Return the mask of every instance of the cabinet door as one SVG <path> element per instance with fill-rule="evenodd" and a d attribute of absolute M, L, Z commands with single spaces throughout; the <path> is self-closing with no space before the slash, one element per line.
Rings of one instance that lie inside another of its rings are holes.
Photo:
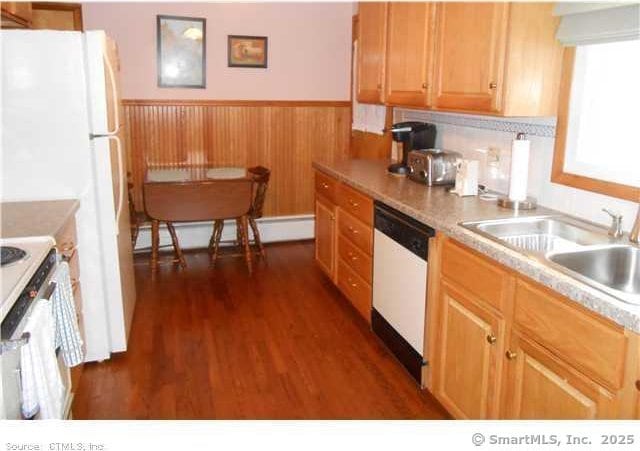
<path fill-rule="evenodd" d="M 385 58 L 387 15 L 388 3 L 375 2 L 359 3 L 359 25 L 360 29 L 358 41 L 357 76 L 357 101 L 365 103 L 382 103 Z"/>
<path fill-rule="evenodd" d="M 504 67 L 505 47 L 509 3 L 442 3 L 437 6 L 436 21 L 436 81 L 434 107 L 439 108 L 497 112 L 500 108 Z"/>
<path fill-rule="evenodd" d="M 31 22 L 32 9 L 31 2 L 1 2 L 2 20 L 2 28 L 18 28 L 29 27 Z"/>
<path fill-rule="evenodd" d="M 484 307 L 469 295 L 443 280 L 440 289 L 440 333 L 435 365 L 435 395 L 456 418 L 467 419 L 477 419 L 496 418 L 498 414 L 501 361 L 500 357 L 504 346 L 504 321 L 496 314 Z"/>
<path fill-rule="evenodd" d="M 424 107 L 430 105 L 428 92 L 431 84 L 433 36 L 433 21 L 435 10 L 435 5 L 431 3 L 409 3 L 399 2 L 389 4 L 387 44 L 386 82 L 386 103 L 395 105 Z"/>
<path fill-rule="evenodd" d="M 315 208 L 315 260 L 323 271 L 333 280 L 335 280 L 336 269 L 335 266 L 336 233 L 335 206 L 329 202 L 319 197 L 316 197 Z"/>
<path fill-rule="evenodd" d="M 507 386 L 505 402 L 505 416 L 509 419 L 600 419 L 616 417 L 617 403 L 614 395 L 601 386 L 577 371 L 539 345 L 514 331 L 510 343 L 510 348 L 505 352 Z"/>

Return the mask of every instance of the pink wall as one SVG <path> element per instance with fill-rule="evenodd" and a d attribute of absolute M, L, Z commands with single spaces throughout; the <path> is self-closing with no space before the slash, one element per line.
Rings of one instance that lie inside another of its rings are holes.
<path fill-rule="evenodd" d="M 83 22 L 86 30 L 103 29 L 117 41 L 120 55 L 123 97 L 133 99 L 226 99 L 253 100 L 349 100 L 352 3 L 181 3 L 83 3 Z M 206 18 L 206 42 L 207 89 L 158 88 L 157 84 L 156 61 L 156 14 L 174 15 Z M 268 69 L 227 68 L 227 38 L 228 34 L 269 36 Z"/>

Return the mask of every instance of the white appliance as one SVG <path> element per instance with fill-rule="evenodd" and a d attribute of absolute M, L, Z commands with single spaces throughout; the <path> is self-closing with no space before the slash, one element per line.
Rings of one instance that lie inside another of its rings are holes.
<path fill-rule="evenodd" d="M 19 201 L 75 198 L 80 200 L 80 207 L 76 215 L 81 284 L 83 292 L 83 316 L 86 333 L 87 361 L 108 359 L 111 353 L 125 350 L 135 302 L 135 291 L 127 198 L 123 148 L 120 138 L 121 120 L 117 72 L 117 57 L 114 43 L 102 31 L 78 32 L 8 30 L 0 32 L 2 51 L 2 175 L 0 199 L 4 201 Z"/>
<path fill-rule="evenodd" d="M 476 196 L 478 193 L 478 176 L 479 166 L 478 161 L 474 160 L 461 159 L 457 159 L 455 164 L 456 168 L 456 174 L 455 185 L 451 192 L 460 196 Z"/>
<path fill-rule="evenodd" d="M 1 370 L 0 387 L 0 419 L 22 419 L 21 410 L 21 347 L 27 344 L 30 338 L 29 333 L 24 330 L 37 299 L 49 299 L 56 287 L 51 278 L 57 268 L 58 258 L 54 249 L 54 240 L 49 237 L 0 238 L 0 248 L 3 254 L 0 266 L 0 279 L 2 283 L 2 295 L 0 307 L 0 366 Z M 66 418 L 71 407 L 70 374 L 65 366 L 60 364 L 58 368 L 65 390 L 65 400 L 60 418 Z"/>
<path fill-rule="evenodd" d="M 424 348 L 427 290 L 428 247 L 429 239 L 435 235 L 435 230 L 381 203 L 376 202 L 374 212 L 374 250 L 372 330 L 380 337 L 387 347 L 405 367 L 418 383 L 422 383 L 422 368 L 426 363 L 424 359 L 426 352 Z"/>

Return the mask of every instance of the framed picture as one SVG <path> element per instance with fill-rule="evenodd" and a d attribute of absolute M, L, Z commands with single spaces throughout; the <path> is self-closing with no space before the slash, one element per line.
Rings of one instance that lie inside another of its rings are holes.
<path fill-rule="evenodd" d="M 228 35 L 228 67 L 267 68 L 268 44 L 268 37 L 250 36 Z"/>
<path fill-rule="evenodd" d="M 158 87 L 206 88 L 206 19 L 159 15 L 157 15 L 157 37 Z"/>

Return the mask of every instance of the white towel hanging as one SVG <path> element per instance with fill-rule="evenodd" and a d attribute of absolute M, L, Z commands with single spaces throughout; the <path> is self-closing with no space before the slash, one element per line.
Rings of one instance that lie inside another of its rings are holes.
<path fill-rule="evenodd" d="M 22 413 L 25 418 L 31 418 L 39 412 L 42 419 L 62 419 L 65 392 L 58 366 L 55 351 L 55 328 L 52 310 L 52 303 L 47 300 L 40 299 L 36 301 L 23 331 L 30 333 L 30 341 L 21 348 Z"/>

